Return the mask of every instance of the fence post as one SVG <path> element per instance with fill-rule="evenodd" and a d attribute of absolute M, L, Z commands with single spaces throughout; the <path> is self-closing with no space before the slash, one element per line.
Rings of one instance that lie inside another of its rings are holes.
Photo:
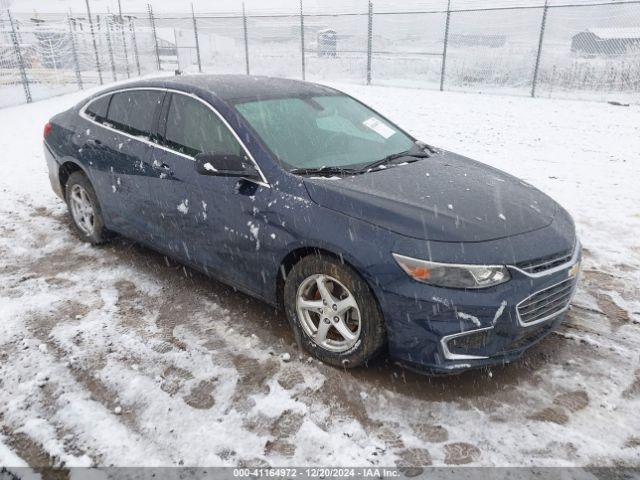
<path fill-rule="evenodd" d="M 243 23 L 244 39 L 245 55 L 246 67 L 246 74 L 249 75 L 250 73 L 249 57 L 248 36 L 247 23 L 247 19 L 244 2 L 243 1 L 242 6 Z"/>
<path fill-rule="evenodd" d="M 155 49 L 157 68 L 159 70 L 161 70 L 161 65 L 159 51 L 158 41 L 154 18 L 152 9 L 151 4 L 147 4 L 149 18 L 153 36 Z"/>
<path fill-rule="evenodd" d="M 10 23 L 11 29 L 11 37 L 19 68 L 22 83 L 25 96 L 27 103 L 31 103 L 32 99 L 25 65 L 17 35 L 15 26 L 9 9 L 7 9 L 8 18 Z"/>
<path fill-rule="evenodd" d="M 197 58 L 198 65 L 198 69 L 200 73 L 202 72 L 201 59 L 200 53 L 199 42 L 196 17 L 194 11 L 193 3 L 191 3 L 191 6 L 193 23 L 195 42 Z"/>
<path fill-rule="evenodd" d="M 137 71 L 139 76 L 141 75 L 141 71 L 137 43 L 135 32 L 135 28 L 134 24 L 133 17 L 129 16 L 129 22 L 130 32 L 131 32 L 134 51 L 134 55 L 136 63 Z"/>
<path fill-rule="evenodd" d="M 103 45 L 105 37 L 105 36 L 102 32 L 102 23 L 100 14 L 96 14 L 95 24 L 96 26 L 96 34 L 98 45 L 98 50 L 103 54 L 104 50 Z M 108 61 L 105 62 L 108 63 Z"/>
<path fill-rule="evenodd" d="M 89 0 L 85 0 L 87 12 L 87 15 L 89 23 L 92 40 L 95 56 L 95 61 L 98 74 L 99 80 L 100 85 L 103 85 L 103 79 L 101 69 L 101 67 L 95 33 L 90 7 Z"/>
<path fill-rule="evenodd" d="M 117 81 L 117 76 L 115 63 L 110 33 L 111 29 L 112 17 L 109 15 L 105 17 L 106 25 L 105 24 L 106 30 L 106 35 L 108 50 L 109 55 L 111 64 L 112 76 L 114 81 Z"/>
<path fill-rule="evenodd" d="M 366 78 L 366 84 L 371 85 L 372 56 L 372 47 L 373 25 L 373 5 L 370 0 L 368 3 L 368 20 L 367 43 L 367 55 Z"/>
<path fill-rule="evenodd" d="M 124 24 L 122 13 L 121 0 L 118 0 L 119 18 L 119 27 L 121 31 L 121 36 L 123 48 L 123 52 L 125 57 L 125 66 L 126 70 L 127 78 L 130 78 L 130 72 L 128 58 L 128 52 L 126 42 Z"/>
<path fill-rule="evenodd" d="M 446 18 L 445 24 L 444 41 L 443 49 L 441 70 L 440 87 L 440 91 L 443 91 L 446 71 L 446 60 L 448 44 L 450 23 L 451 11 L 451 0 L 448 0 Z"/>
<path fill-rule="evenodd" d="M 78 86 L 81 91 L 83 89 L 83 85 L 80 68 L 75 41 L 74 33 L 72 23 L 71 17 L 72 16 L 68 15 L 69 37 L 72 52 L 73 62 L 74 60 L 75 73 Z"/>
<path fill-rule="evenodd" d="M 305 60 L 305 50 L 304 27 L 303 4 L 303 0 L 300 0 L 300 27 L 301 49 L 301 62 L 302 76 L 302 80 L 305 80 L 306 75 Z"/>
<path fill-rule="evenodd" d="M 547 15 L 548 11 L 548 0 L 545 0 L 545 4 L 544 4 L 540 30 L 538 47 L 537 51 L 535 64 L 534 69 L 532 82 L 531 97 L 535 97 L 538 78 L 539 68 L 545 32 Z"/>

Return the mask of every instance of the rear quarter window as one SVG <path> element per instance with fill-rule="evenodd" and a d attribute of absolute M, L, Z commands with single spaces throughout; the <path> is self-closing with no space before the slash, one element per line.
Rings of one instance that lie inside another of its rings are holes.
<path fill-rule="evenodd" d="M 115 128 L 131 135 L 149 137 L 153 129 L 153 123 L 156 112 L 160 105 L 164 96 L 164 92 L 152 90 L 135 90 L 133 91 L 127 91 L 114 94 L 109 105 L 107 120 Z"/>
<path fill-rule="evenodd" d="M 106 119 L 111 95 L 106 95 L 96 99 L 89 103 L 85 110 L 85 114 L 96 121 L 101 122 Z"/>

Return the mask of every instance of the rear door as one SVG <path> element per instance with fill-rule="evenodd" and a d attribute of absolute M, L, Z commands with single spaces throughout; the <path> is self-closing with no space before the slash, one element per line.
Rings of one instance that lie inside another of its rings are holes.
<path fill-rule="evenodd" d="M 150 184 L 153 178 L 159 176 L 160 172 L 149 161 L 152 136 L 155 131 L 159 112 L 166 92 L 158 90 L 129 90 L 113 94 L 107 116 L 108 125 L 118 132 L 108 146 L 113 152 L 116 159 L 111 170 L 112 190 L 122 230 L 131 237 L 146 241 L 153 241 L 154 233 L 153 224 L 150 220 L 153 214 L 154 203 L 150 195 Z"/>
<path fill-rule="evenodd" d="M 117 153 L 107 146 L 112 143 L 113 131 L 107 127 L 106 119 L 109 105 L 112 95 L 108 94 L 94 100 L 87 105 L 81 115 L 86 121 L 79 124 L 74 140 L 82 164 L 86 167 L 102 208 L 102 212 L 108 228 L 115 228 L 118 223 L 116 201 L 112 191 L 113 178 L 111 172 L 111 168 L 117 161 Z"/>
<path fill-rule="evenodd" d="M 110 96 L 105 118 L 100 116 L 92 119 L 100 124 L 87 131 L 86 146 L 96 177 L 94 181 L 99 197 L 104 209 L 108 210 L 109 227 L 138 240 L 149 241 L 153 239 L 153 224 L 150 220 L 155 205 L 150 196 L 150 187 L 153 177 L 157 177 L 162 173 L 150 163 L 150 145 L 152 141 L 165 92 L 160 90 L 146 89 L 118 91 Z M 91 116 L 87 110 L 86 115 Z"/>
<path fill-rule="evenodd" d="M 193 97 L 173 92 L 163 113 L 163 119 L 160 123 L 159 140 L 162 146 L 153 150 L 152 157 L 154 162 L 168 169 L 167 176 L 157 192 L 158 208 L 162 213 L 164 230 L 172 233 L 166 237 L 170 242 L 169 249 L 193 263 L 234 283 L 256 291 L 256 282 L 261 279 L 259 262 L 260 236 L 265 221 L 260 212 L 265 210 L 271 194 L 270 188 L 261 182 L 237 178 L 200 175 L 196 172 L 193 158 L 199 153 L 208 153 L 248 155 L 229 128 L 213 109 L 203 102 Z"/>

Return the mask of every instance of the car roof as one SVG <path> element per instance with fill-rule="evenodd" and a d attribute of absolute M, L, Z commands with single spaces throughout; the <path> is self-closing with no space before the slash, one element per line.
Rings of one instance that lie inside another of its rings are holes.
<path fill-rule="evenodd" d="M 211 93 L 223 101 L 233 103 L 240 101 L 249 101 L 275 98 L 323 95 L 334 95 L 339 92 L 332 88 L 304 81 L 273 77 L 245 75 L 219 75 L 197 74 L 195 75 L 180 75 L 142 80 L 137 81 L 118 86 L 118 89 L 148 87 L 171 88 L 191 93 L 198 93 L 204 91 Z"/>

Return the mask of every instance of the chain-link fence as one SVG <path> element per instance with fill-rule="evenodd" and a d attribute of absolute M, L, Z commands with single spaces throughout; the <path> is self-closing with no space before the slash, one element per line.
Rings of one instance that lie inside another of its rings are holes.
<path fill-rule="evenodd" d="M 573 0 L 577 3 L 563 3 L 559 0 L 529 0 L 540 4 L 486 3 L 484 9 L 469 0 L 440 0 L 439 8 L 405 12 L 377 11 L 371 2 L 367 11 L 331 13 L 305 12 L 302 0 L 298 12 L 259 14 L 243 11 L 237 14 L 210 14 L 189 12 L 167 15 L 154 14 L 151 4 L 145 13 L 93 14 L 88 0 L 84 15 L 41 14 L 35 18 L 13 15 L 8 11 L 0 13 L 0 106 L 31 101 L 78 89 L 159 71 L 172 72 L 177 69 L 188 72 L 243 73 L 332 81 L 345 81 L 451 90 L 538 96 L 640 102 L 640 0 Z"/>
<path fill-rule="evenodd" d="M 101 15 L 76 17 L 68 16 L 55 16 L 47 19 L 33 18 L 27 21 L 13 17 L 9 11 L 0 13 L 0 106 L 6 106 L 40 99 L 118 80 L 130 78 L 157 70 L 153 55 L 154 45 L 151 28 L 135 23 L 140 21 L 130 17 L 111 15 Z"/>

